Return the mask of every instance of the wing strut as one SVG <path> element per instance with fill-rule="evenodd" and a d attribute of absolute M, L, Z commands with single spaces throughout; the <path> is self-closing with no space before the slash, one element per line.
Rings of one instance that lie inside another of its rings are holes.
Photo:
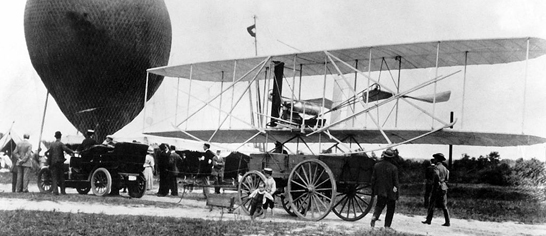
<path fill-rule="evenodd" d="M 436 61 L 436 70 L 435 75 L 438 76 L 439 59 L 440 45 L 441 42 L 438 42 L 437 44 Z M 432 113 L 433 117 L 435 115 L 436 101 L 437 84 L 435 81 L 434 86 L 434 91 L 433 104 Z M 434 128 L 434 119 L 432 119 L 432 123 L 431 128 Z"/>
<path fill-rule="evenodd" d="M 187 117 L 183 121 L 176 125 L 178 126 L 182 124 L 192 117 L 204 108 L 221 95 L 225 92 L 233 87 L 234 87 L 235 84 L 243 79 L 249 74 L 261 65 L 263 69 L 263 67 L 266 63 L 266 62 L 270 60 L 271 56 L 267 57 L 267 58 L 247 72 L 236 81 L 232 84 L 222 91 L 217 95 L 210 99 L 209 100 L 206 104 L 201 107 L 196 111 Z"/>
<path fill-rule="evenodd" d="M 193 65 L 191 65 L 190 68 L 190 76 L 189 81 L 188 96 L 187 109 L 186 114 L 189 114 L 190 100 L 191 102 L 189 95 L 190 97 L 191 91 L 191 89 L 193 80 L 192 75 L 193 77 Z M 188 123 L 186 123 L 186 131 L 188 127 Z"/>
<path fill-rule="evenodd" d="M 431 84 L 439 81 L 459 72 L 460 72 L 460 70 L 445 76 L 441 77 L 437 77 L 433 79 L 412 88 L 404 92 L 397 94 L 392 97 L 381 102 L 371 107 L 367 108 L 362 111 L 352 115 L 347 118 L 340 120 L 329 125 L 325 127 L 319 129 L 315 131 L 308 135 L 311 135 L 318 132 L 322 132 L 322 131 L 347 120 L 349 117 L 349 119 L 356 115 L 359 115 L 372 109 L 398 98 L 416 90 L 420 89 Z M 357 70 L 352 66 L 326 51 L 324 52 L 328 54 L 328 55 L 334 58 L 340 62 L 353 70 L 354 70 L 376 83 L 379 83 L 372 78 L 367 76 L 363 73 L 362 72 Z M 387 88 L 384 88 L 388 91 L 394 94 L 395 93 Z"/>
<path fill-rule="evenodd" d="M 325 52 L 329 59 L 332 63 L 338 72 L 338 74 L 343 80 L 346 84 L 346 85 L 350 87 L 350 85 L 349 83 L 337 65 L 332 58 L 333 55 L 327 52 Z M 388 143 L 390 144 L 392 143 L 388 137 L 384 132 L 378 122 L 370 115 L 370 117 L 382 134 Z M 363 104 L 363 101 L 359 100 L 359 102 L 366 110 L 366 104 Z M 357 95 L 354 90 L 350 90 L 353 96 L 356 97 Z"/>
<path fill-rule="evenodd" d="M 524 81 L 523 101 L 522 118 L 522 134 L 524 133 L 525 123 L 525 119 L 526 101 L 527 81 L 528 74 L 528 70 L 529 52 L 529 48 L 530 40 L 528 37 L 527 41 L 526 58 L 525 68 Z"/>
<path fill-rule="evenodd" d="M 466 51 L 465 54 L 464 70 L 463 75 L 463 90 L 462 99 L 461 118 L 461 129 L 463 129 L 464 121 L 464 117 L 465 99 L 466 89 L 467 69 L 468 51 Z"/>
<path fill-rule="evenodd" d="M 233 102 L 233 96 L 232 99 L 232 105 L 228 116 L 224 118 L 224 119 L 220 124 L 216 130 L 209 139 L 209 142 L 214 137 L 223 124 L 224 124 L 228 117 L 230 118 L 230 124 L 231 122 L 232 112 L 242 99 L 243 97 L 250 88 L 251 88 L 252 84 L 257 78 L 259 74 L 262 70 L 264 67 L 266 63 L 262 63 L 262 65 L 246 88 L 245 90 L 235 103 L 234 105 Z M 235 90 L 233 87 L 233 91 Z"/>

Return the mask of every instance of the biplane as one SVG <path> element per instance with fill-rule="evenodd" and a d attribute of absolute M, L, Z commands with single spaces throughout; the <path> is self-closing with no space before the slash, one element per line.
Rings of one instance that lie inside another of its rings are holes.
<path fill-rule="evenodd" d="M 189 86 L 178 89 L 187 103 L 195 105 L 193 112 L 188 106 L 186 111 L 177 110 L 185 117 L 181 122 L 176 122 L 172 131 L 149 131 L 144 134 L 217 143 L 279 143 L 286 144 L 292 142 L 312 143 L 325 142 L 334 143 L 337 148 L 345 147 L 344 152 L 351 152 L 350 145 L 363 143 L 372 144 L 384 144 L 383 149 L 403 144 L 435 144 L 481 146 L 517 146 L 544 143 L 546 139 L 532 135 L 466 131 L 446 128 L 453 127 L 454 121 L 441 119 L 434 109 L 450 99 L 450 91 L 436 91 L 436 85 L 446 79 L 465 79 L 467 72 L 453 69 L 444 75 L 438 75 L 401 92 L 401 81 L 416 81 L 412 78 L 401 78 L 400 71 L 427 68 L 457 68 L 475 65 L 487 65 L 508 63 L 528 60 L 544 55 L 546 48 L 546 40 L 538 38 L 511 38 L 503 39 L 461 40 L 364 47 L 227 60 L 161 67 L 148 69 L 149 74 L 188 80 Z M 414 129 L 395 126 L 387 127 L 385 120 L 398 120 L 398 106 L 402 101 L 426 116 L 432 127 L 424 129 Z M 217 113 L 220 117 L 217 128 L 203 129 L 186 129 L 184 124 L 192 120 L 202 119 L 204 111 Z M 200 94 L 192 94 L 191 84 L 202 80 L 220 88 L 219 92 L 205 101 Z M 398 69 L 398 78 L 392 78 L 392 85 L 380 79 L 381 72 L 391 74 Z M 302 99 L 308 90 L 322 91 L 318 98 Z M 426 87 L 434 87 L 433 95 L 413 95 Z M 226 122 L 235 119 L 244 125 L 239 128 L 227 127 Z M 332 81 L 334 89 L 332 98 L 326 95 L 327 81 Z M 381 115 L 376 111 L 393 103 L 392 108 L 382 109 L 397 115 Z M 229 108 L 221 99 L 232 94 Z M 237 109 L 245 110 L 246 114 L 240 112 L 236 114 Z M 311 82 L 302 85 L 304 78 Z M 219 99 L 222 106 L 215 104 Z M 234 92 L 239 85 L 240 91 Z"/>
<path fill-rule="evenodd" d="M 248 163 L 244 163 L 248 168 L 238 182 L 239 204 L 248 214 L 250 206 L 250 195 L 266 177 L 259 171 L 266 167 L 273 169 L 273 177 L 281 194 L 281 204 L 288 214 L 308 220 L 320 220 L 332 211 L 343 220 L 354 221 L 363 218 L 371 209 L 374 199 L 371 187 L 371 176 L 375 160 L 365 153 L 406 144 L 438 144 L 484 146 L 515 146 L 545 143 L 546 139 L 533 135 L 477 132 L 453 129 L 456 119 L 443 120 L 436 110 L 451 100 L 451 91 L 438 91 L 437 85 L 454 77 L 466 79 L 466 66 L 508 63 L 532 59 L 546 54 L 546 40 L 537 38 L 514 38 L 508 39 L 463 40 L 366 47 L 197 63 L 148 69 L 148 73 L 187 80 L 186 86 L 175 89 L 188 99 L 180 121 L 175 117 L 172 121 L 173 130 L 144 133 L 150 135 L 210 142 L 219 147 L 225 143 L 262 143 L 263 153 L 251 154 Z M 409 123 L 430 123 L 427 129 L 407 129 L 398 126 L 398 115 L 401 102 L 428 119 L 409 120 Z M 412 85 L 407 88 L 401 86 L 401 70 L 436 68 L 435 76 L 423 79 L 408 78 Z M 286 147 L 294 142 L 308 147 L 312 154 L 304 154 Z M 313 152 L 308 143 L 332 143 L 330 148 Z M 191 88 L 194 82 L 205 83 L 205 91 L 219 91 L 208 97 L 202 91 Z M 364 144 L 383 144 L 377 150 L 366 150 L 360 146 Z M 387 72 L 391 80 L 381 79 L 382 72 Z M 267 144 L 275 143 L 275 148 L 267 152 Z M 231 171 L 240 173 L 240 163 Z M 217 125 L 206 125 L 216 118 Z M 398 71 L 394 77 L 391 67 Z M 351 144 L 359 145 L 355 150 Z M 440 67 L 445 74 L 439 74 Z"/>

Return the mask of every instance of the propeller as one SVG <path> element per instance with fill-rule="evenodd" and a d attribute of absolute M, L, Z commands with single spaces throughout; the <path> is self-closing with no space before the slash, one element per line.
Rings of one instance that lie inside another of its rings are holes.
<path fill-rule="evenodd" d="M 451 93 L 451 91 L 445 91 L 439 93 L 420 96 L 410 96 L 406 95 L 401 97 L 405 98 L 409 98 L 420 101 L 425 102 L 431 103 L 436 102 L 445 102 L 449 100 Z M 365 102 L 367 98 L 368 102 L 372 102 L 389 98 L 393 96 L 394 94 L 385 91 L 379 90 L 372 90 L 369 92 L 369 96 L 370 97 L 366 98 L 367 94 L 365 91 L 362 95 L 362 98 Z"/>

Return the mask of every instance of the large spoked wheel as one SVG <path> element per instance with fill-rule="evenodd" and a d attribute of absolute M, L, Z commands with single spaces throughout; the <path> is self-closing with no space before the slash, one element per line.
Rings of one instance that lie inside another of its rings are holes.
<path fill-rule="evenodd" d="M 44 168 L 40 170 L 38 174 L 37 183 L 39 190 L 42 193 L 48 193 L 52 192 L 52 177 L 51 172 L 49 168 Z"/>
<path fill-rule="evenodd" d="M 98 196 L 104 196 L 109 194 L 111 190 L 112 186 L 112 179 L 111 175 L 107 169 L 103 168 L 97 168 L 93 173 L 91 179 L 91 188 L 94 194 Z"/>
<path fill-rule="evenodd" d="M 354 184 L 344 184 L 337 187 L 338 192 L 336 199 L 336 203 L 332 209 L 337 216 L 342 219 L 346 221 L 356 221 L 362 218 L 369 213 L 372 207 L 374 198 L 372 194 L 371 184 Z"/>
<path fill-rule="evenodd" d="M 336 193 L 336 185 L 333 174 L 329 167 L 322 161 L 314 159 L 310 159 L 301 162 L 295 166 L 289 176 L 288 183 L 288 195 L 292 210 L 297 216 L 307 220 L 317 221 L 322 219 L 328 215 L 334 206 Z"/>
<path fill-rule="evenodd" d="M 146 180 L 143 174 L 141 174 L 137 177 L 136 181 L 131 181 L 128 185 L 128 193 L 130 197 L 135 198 L 141 198 L 144 194 L 146 190 Z"/>
<path fill-rule="evenodd" d="M 282 206 L 287 213 L 292 216 L 297 216 L 292 209 L 291 203 L 290 205 L 287 195 L 286 197 L 287 194 L 284 194 L 280 196 L 281 200 Z"/>
<path fill-rule="evenodd" d="M 257 171 L 248 171 L 242 178 L 238 188 L 239 206 L 248 214 L 250 214 L 251 200 L 249 197 L 252 192 L 258 189 L 259 183 L 261 182 L 265 183 L 266 178 L 263 174 Z"/>

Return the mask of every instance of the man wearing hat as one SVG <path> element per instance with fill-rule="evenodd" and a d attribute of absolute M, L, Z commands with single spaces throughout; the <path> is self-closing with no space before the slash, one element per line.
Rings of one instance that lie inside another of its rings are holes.
<path fill-rule="evenodd" d="M 165 196 L 169 193 L 170 189 L 169 174 L 169 164 L 170 154 L 169 145 L 165 143 L 161 143 L 159 147 L 160 151 L 158 155 L 158 162 L 157 164 L 159 172 L 159 188 L 157 193 L 157 197 L 158 196 L 162 197 Z"/>
<path fill-rule="evenodd" d="M 447 182 L 449 178 L 449 171 L 443 163 L 446 159 L 442 153 L 437 153 L 433 155 L 434 165 L 435 163 L 436 167 L 433 177 L 433 185 L 432 196 L 428 208 L 427 216 L 426 220 L 421 223 L 426 224 L 431 224 L 435 207 L 442 208 L 444 214 L 445 222 L 442 226 L 450 226 L 450 221 L 449 212 L 447 208 L 447 191 L 448 189 Z"/>
<path fill-rule="evenodd" d="M 382 153 L 382 159 L 374 166 L 371 183 L 372 182 L 373 195 L 377 195 L 377 201 L 372 218 L 370 223 L 371 227 L 375 227 L 375 222 L 378 220 L 381 213 L 387 205 L 387 209 L 384 224 L 385 228 L 390 228 L 394 214 L 395 208 L 399 195 L 399 191 L 398 168 L 393 164 L 396 152 L 389 148 Z"/>
<path fill-rule="evenodd" d="M 172 145 L 170 147 L 170 151 L 168 167 L 168 188 L 171 192 L 172 197 L 173 196 L 178 196 L 178 187 L 177 178 L 179 173 L 179 169 L 178 167 L 182 162 L 183 161 L 179 154 L 176 153 L 176 146 Z"/>
<path fill-rule="evenodd" d="M 212 169 L 212 161 L 215 155 L 210 149 L 210 144 L 208 143 L 204 143 L 203 146 L 204 154 L 199 159 L 200 163 L 199 164 L 199 172 L 198 177 L 203 178 L 210 174 Z"/>
<path fill-rule="evenodd" d="M 52 179 L 52 184 L 53 194 L 57 195 L 59 194 L 57 186 L 60 185 L 61 190 L 61 194 L 66 194 L 65 191 L 64 166 L 65 157 L 64 156 L 64 152 L 73 155 L 74 152 L 61 142 L 62 135 L 60 131 L 56 131 L 55 134 L 56 142 L 52 143 L 49 149 L 45 154 L 48 158 L 47 159 L 47 163 L 51 171 Z"/>
<path fill-rule="evenodd" d="M 113 148 L 115 145 L 115 143 L 112 136 L 111 135 L 107 135 L 106 139 L 104 140 L 102 144 Z"/>
<path fill-rule="evenodd" d="M 96 140 L 94 138 L 94 130 L 89 129 L 88 131 L 87 129 L 87 138 L 83 140 L 81 144 L 76 151 L 81 152 L 97 144 Z"/>

